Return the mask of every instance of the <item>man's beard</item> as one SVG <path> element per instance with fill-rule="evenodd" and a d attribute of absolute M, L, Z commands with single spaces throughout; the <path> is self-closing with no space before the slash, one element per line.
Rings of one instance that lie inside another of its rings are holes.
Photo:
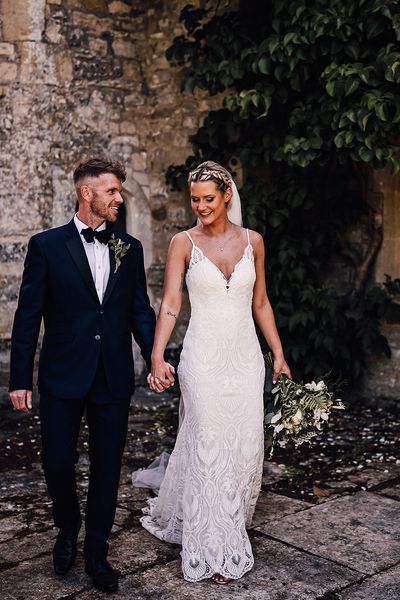
<path fill-rule="evenodd" d="M 91 203 L 91 212 L 97 217 L 102 219 L 106 221 L 110 221 L 112 222 L 116 220 L 116 217 L 114 220 L 112 211 L 110 211 L 109 207 L 105 207 L 101 205 L 99 207 L 99 205 L 96 200 L 96 196 L 95 195 Z M 117 215 L 114 216 L 117 217 Z"/>

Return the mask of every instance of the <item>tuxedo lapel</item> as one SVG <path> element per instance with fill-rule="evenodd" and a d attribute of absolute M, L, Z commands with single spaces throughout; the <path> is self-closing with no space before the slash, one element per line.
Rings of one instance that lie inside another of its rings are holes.
<path fill-rule="evenodd" d="M 95 286 L 87 257 L 79 234 L 76 228 L 74 221 L 72 220 L 66 227 L 66 246 L 82 276 L 96 300 L 99 304 L 99 299 L 96 291 Z"/>
<path fill-rule="evenodd" d="M 116 265 L 115 257 L 113 251 L 109 246 L 110 268 L 110 273 L 106 288 L 104 295 L 102 304 L 104 305 L 107 301 L 110 296 L 118 278 L 119 270 L 115 271 Z"/>

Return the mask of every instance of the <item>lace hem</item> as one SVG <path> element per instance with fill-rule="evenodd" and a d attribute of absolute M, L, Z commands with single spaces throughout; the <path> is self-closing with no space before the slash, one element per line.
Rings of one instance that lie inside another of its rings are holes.
<path fill-rule="evenodd" d="M 182 561 L 182 571 L 184 579 L 190 582 L 197 582 L 210 578 L 217 573 L 231 579 L 238 579 L 251 570 L 254 564 L 254 559 L 249 539 L 246 531 L 242 531 L 240 535 L 240 552 L 236 542 L 236 552 L 224 545 L 220 546 L 216 545 L 207 553 L 203 551 L 201 556 L 196 552 L 184 549 L 180 553 Z M 142 509 L 144 516 L 140 518 L 141 524 L 148 532 L 164 542 L 182 545 L 182 519 L 170 519 L 163 527 L 152 513 L 156 510 L 157 498 L 147 499 L 148 506 Z M 185 547 L 191 547 L 190 539 L 186 541 Z"/>

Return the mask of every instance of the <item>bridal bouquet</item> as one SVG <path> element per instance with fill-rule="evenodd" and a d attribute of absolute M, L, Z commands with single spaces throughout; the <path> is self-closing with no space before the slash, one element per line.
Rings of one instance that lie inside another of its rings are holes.
<path fill-rule="evenodd" d="M 329 389 L 328 384 L 321 380 L 317 382 L 305 383 L 297 383 L 280 374 L 275 385 L 270 392 L 271 398 L 265 413 L 265 419 L 267 435 L 272 431 L 272 436 L 270 454 L 271 459 L 276 443 L 284 447 L 290 440 L 297 446 L 312 439 L 321 431 L 323 423 L 328 420 L 332 409 L 344 409 L 345 407 L 340 399 L 336 399 L 334 389 Z M 267 365 L 273 369 L 273 355 L 269 352 L 265 357 Z"/>

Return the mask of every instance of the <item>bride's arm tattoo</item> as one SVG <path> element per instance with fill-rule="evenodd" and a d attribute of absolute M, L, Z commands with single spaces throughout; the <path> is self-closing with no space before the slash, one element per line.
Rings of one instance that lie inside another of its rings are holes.
<path fill-rule="evenodd" d="M 166 313 L 166 314 L 171 316 L 175 318 L 176 319 L 177 319 L 177 315 L 171 311 L 169 309 Z"/>

